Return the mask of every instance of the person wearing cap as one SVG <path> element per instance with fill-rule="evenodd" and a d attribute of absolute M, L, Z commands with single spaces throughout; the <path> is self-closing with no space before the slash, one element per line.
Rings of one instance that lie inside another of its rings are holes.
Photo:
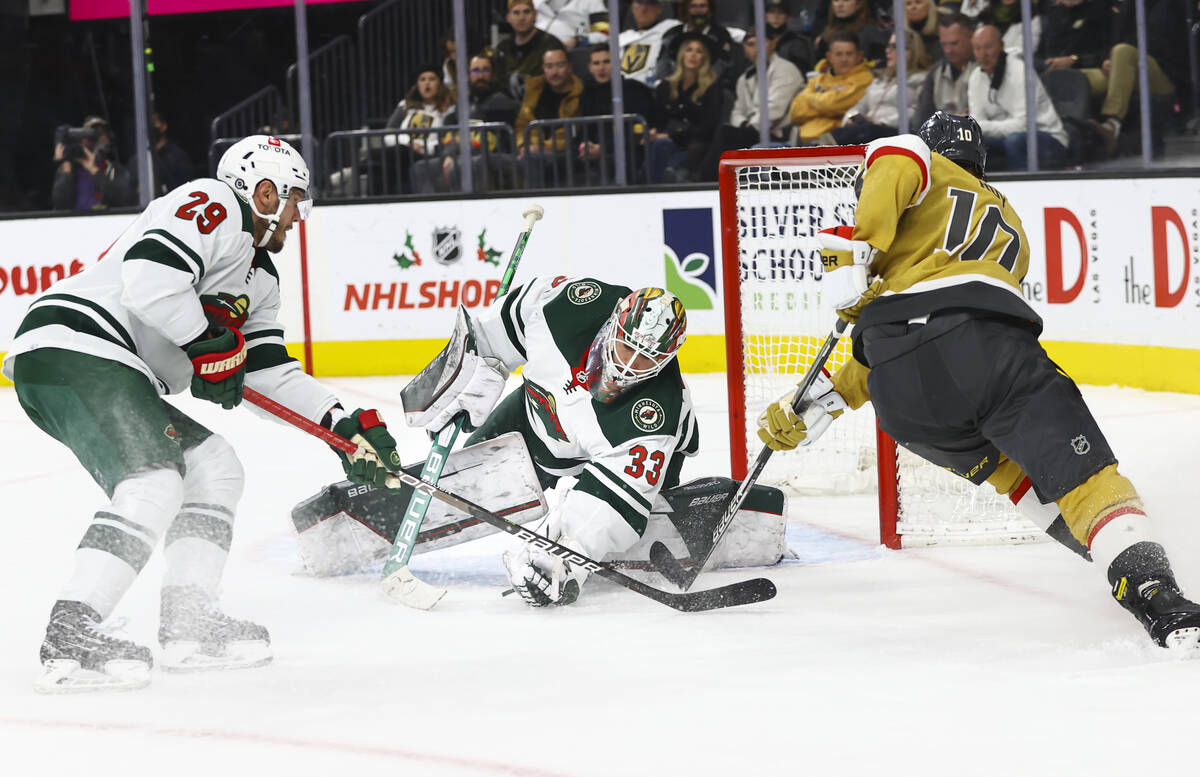
<path fill-rule="evenodd" d="M 688 33 L 704 35 L 711 43 L 711 66 L 723 84 L 732 87 L 737 75 L 749 64 L 742 61 L 740 46 L 736 45 L 731 34 L 727 28 L 716 22 L 717 0 L 680 0 L 679 5 L 682 15 L 682 24 L 666 32 L 656 70 L 659 81 L 675 71 L 679 49 L 683 42 L 683 35 Z"/>
<path fill-rule="evenodd" d="M 759 93 L 757 63 L 757 40 L 755 31 L 751 28 L 743 39 L 743 48 L 747 60 L 752 63 L 737 80 L 734 105 L 727 123 L 719 127 L 712 143 L 700 166 L 700 180 L 716 181 L 719 158 L 724 151 L 752 146 L 759 142 Z M 792 63 L 776 55 L 775 46 L 778 38 L 767 33 L 767 82 L 770 135 L 773 141 L 782 142 L 789 128 L 788 109 L 794 97 L 805 85 L 805 77 Z"/>
<path fill-rule="evenodd" d="M 634 23 L 634 28 L 622 30 L 618 38 L 621 51 L 621 70 L 624 76 L 653 87 L 658 79 L 657 66 L 666 33 L 681 25 L 678 19 L 663 18 L 664 7 L 660 0 L 633 0 L 631 7 Z"/>
<path fill-rule="evenodd" d="M 803 74 L 811 71 L 816 64 L 815 48 L 810 38 L 791 29 L 792 16 L 786 0 L 768 0 L 765 5 L 765 19 L 768 33 L 777 37 L 776 51 L 779 56 L 795 65 Z"/>
<path fill-rule="evenodd" d="M 551 48 L 563 48 L 562 42 L 556 37 L 537 28 L 536 24 L 538 16 L 532 0 L 507 0 L 506 19 L 513 29 L 512 36 L 503 38 L 495 48 L 495 80 L 516 99 L 521 99 L 524 93 L 524 82 L 528 77 L 541 75 L 543 55 Z"/>
<path fill-rule="evenodd" d="M 51 194 L 52 209 L 84 211 L 132 205 L 137 202 L 133 177 L 127 168 L 119 163 L 114 152 L 110 128 L 106 120 L 95 115 L 85 120 L 83 127 L 93 131 L 92 137 L 84 138 L 72 150 L 77 153 L 71 158 L 66 158 L 66 147 L 62 142 L 56 143 L 54 154 L 55 173 Z"/>
<path fill-rule="evenodd" d="M 383 136 L 383 148 L 373 150 L 368 166 L 368 191 L 373 194 L 395 193 L 414 190 L 409 173 L 414 162 L 434 155 L 439 139 L 435 133 L 398 134 Z M 442 68 L 434 62 L 419 68 L 416 82 L 388 119 L 386 129 L 429 129 L 443 126 L 447 115 L 454 106 L 454 95 L 442 80 Z"/>

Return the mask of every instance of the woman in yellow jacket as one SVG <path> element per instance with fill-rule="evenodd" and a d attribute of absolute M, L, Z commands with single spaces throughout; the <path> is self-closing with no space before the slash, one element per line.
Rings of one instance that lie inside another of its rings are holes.
<path fill-rule="evenodd" d="M 840 31 L 830 36 L 827 57 L 829 68 L 811 78 L 804 89 L 792 101 L 789 114 L 791 122 L 798 126 L 801 143 L 809 143 L 842 124 L 844 112 L 859 101 L 874 78 L 864 59 L 857 36 L 852 33 Z"/>

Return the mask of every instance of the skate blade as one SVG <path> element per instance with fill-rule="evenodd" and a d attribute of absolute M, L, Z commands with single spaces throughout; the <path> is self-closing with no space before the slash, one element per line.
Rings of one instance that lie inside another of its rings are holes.
<path fill-rule="evenodd" d="M 34 683 L 34 688 L 37 692 L 47 694 L 62 694 L 104 691 L 126 691 L 144 688 L 150 684 L 150 665 L 140 661 L 126 660 L 114 660 L 106 663 L 104 671 L 83 669 L 78 661 L 67 659 L 52 659 L 44 663 L 44 672 Z"/>
<path fill-rule="evenodd" d="M 1182 659 L 1189 659 L 1200 658 L 1200 627 L 1190 627 L 1175 630 L 1168 635 L 1165 640 L 1165 646 L 1175 656 Z"/>
<path fill-rule="evenodd" d="M 430 610 L 440 601 L 447 591 L 429 584 L 414 576 L 407 567 L 402 567 L 381 579 L 381 585 L 385 593 L 393 600 L 414 608 L 424 610 Z"/>
<path fill-rule="evenodd" d="M 165 644 L 159 662 L 164 671 L 175 673 L 186 673 L 250 668 L 263 666 L 271 662 L 273 657 L 268 642 L 261 640 L 245 640 L 228 643 L 219 653 L 205 652 L 202 643 L 195 641 L 173 641 Z"/>

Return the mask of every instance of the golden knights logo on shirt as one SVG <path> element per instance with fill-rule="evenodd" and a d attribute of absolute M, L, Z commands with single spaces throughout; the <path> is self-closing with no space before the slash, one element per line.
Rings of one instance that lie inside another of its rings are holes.
<path fill-rule="evenodd" d="M 634 43 L 627 46 L 622 56 L 621 68 L 624 73 L 633 73 L 638 72 L 646 67 L 651 46 L 640 43 Z"/>

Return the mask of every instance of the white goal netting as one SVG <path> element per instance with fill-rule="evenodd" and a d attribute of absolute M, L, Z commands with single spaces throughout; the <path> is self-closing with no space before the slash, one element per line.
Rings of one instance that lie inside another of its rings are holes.
<path fill-rule="evenodd" d="M 851 148 L 839 155 L 836 149 L 822 149 L 822 156 L 811 156 L 811 150 L 764 150 L 762 160 L 742 159 L 723 180 L 723 223 L 736 218 L 740 294 L 727 293 L 727 305 L 736 305 L 742 329 L 741 366 L 731 357 L 730 370 L 740 369 L 743 379 L 743 399 L 731 391 L 731 419 L 741 401 L 747 461 L 752 464 L 760 449 L 756 420 L 766 406 L 797 386 L 830 331 L 837 316 L 820 294 L 821 265 L 815 235 L 820 229 L 854 222 L 853 180 L 862 156 Z M 881 510 L 881 528 L 893 523 L 905 545 L 948 544 L 1038 540 L 1045 535 L 1018 515 L 1010 503 L 987 487 L 979 488 L 901 449 L 898 460 L 898 511 Z M 869 405 L 840 417 L 811 449 L 773 455 L 762 476 L 762 482 L 780 485 L 797 494 L 848 494 L 875 491 L 879 481 L 874 416 Z M 850 337 L 844 337 L 826 366 L 832 372 L 850 358 Z M 726 190 L 731 182 L 736 187 L 732 214 Z"/>

